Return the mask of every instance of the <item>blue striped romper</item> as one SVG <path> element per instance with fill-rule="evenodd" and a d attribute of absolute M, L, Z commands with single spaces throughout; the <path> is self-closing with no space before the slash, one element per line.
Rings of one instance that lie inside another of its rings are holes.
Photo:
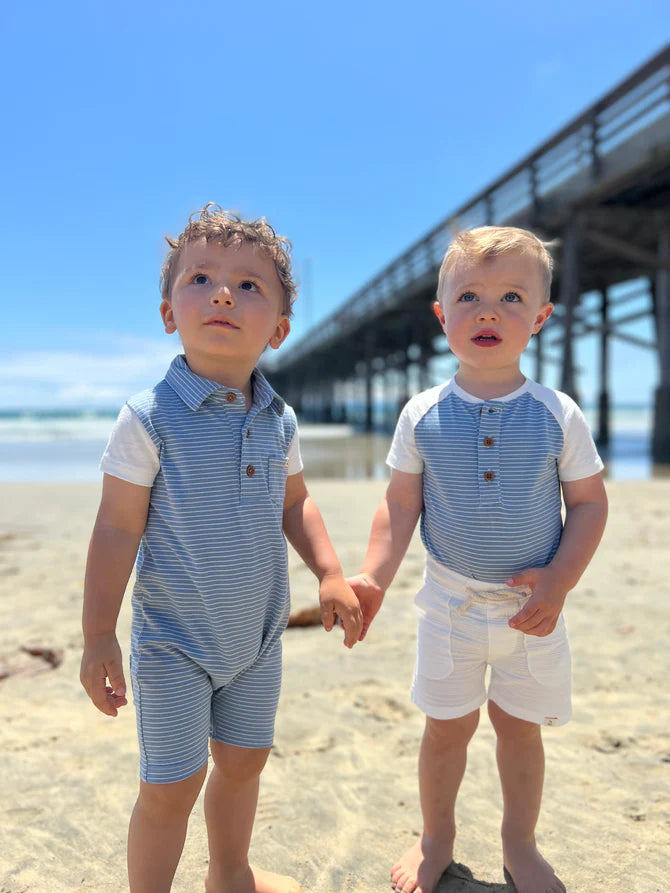
<path fill-rule="evenodd" d="M 419 619 L 416 667 L 411 698 L 428 715 L 437 719 L 457 718 L 477 709 L 488 697 L 513 716 L 535 723 L 559 725 L 570 719 L 570 656 L 563 616 L 550 636 L 536 637 L 511 629 L 507 624 L 529 593 L 505 587 L 505 580 L 521 570 L 548 565 L 558 549 L 562 532 L 560 483 L 590 477 L 603 468 L 582 412 L 570 397 L 527 379 L 519 389 L 496 400 L 482 400 L 467 393 L 453 380 L 413 397 L 401 413 L 387 461 L 393 469 L 424 476 L 421 536 L 427 553 L 424 586 L 414 599 Z M 487 693 L 484 676 L 490 666 L 491 678 Z"/>
<path fill-rule="evenodd" d="M 248 412 L 241 392 L 201 378 L 190 371 L 183 356 L 177 356 L 162 382 L 128 400 L 128 406 L 137 417 L 158 454 L 159 468 L 153 480 L 147 522 L 138 555 L 132 603 L 131 672 L 136 709 L 142 779 L 153 784 L 179 781 L 197 772 L 208 760 L 208 738 L 248 748 L 271 746 L 281 679 L 281 635 L 287 623 L 289 608 L 287 549 L 281 528 L 289 454 L 298 445 L 295 413 L 278 397 L 257 369 L 252 375 L 253 403 Z M 101 465 L 102 470 L 135 483 L 131 451 L 115 441 L 114 431 Z"/>

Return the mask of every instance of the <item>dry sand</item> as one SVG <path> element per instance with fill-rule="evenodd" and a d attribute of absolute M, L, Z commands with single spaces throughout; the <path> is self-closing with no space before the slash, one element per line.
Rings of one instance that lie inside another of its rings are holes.
<path fill-rule="evenodd" d="M 135 795 L 138 761 L 132 705 L 115 720 L 97 714 L 77 682 L 81 642 L 79 615 L 86 546 L 98 501 L 97 486 L 1 485 L 0 570 L 5 586 L 0 604 L 0 663 L 17 673 L 0 682 L 0 731 L 2 747 L 0 869 L 0 893 L 125 890 L 125 830 Z M 666 893 L 670 888 L 670 658 L 667 568 L 670 564 L 670 481 L 610 483 L 611 519 L 601 550 L 567 604 L 574 660 L 574 719 L 568 726 L 546 730 L 547 776 L 539 842 L 572 893 Z M 312 628 L 289 630 L 285 637 L 285 677 L 277 724 L 276 744 L 263 777 L 251 857 L 261 865 L 298 876 L 307 893 L 369 893 L 386 890 L 389 866 L 420 830 L 415 766 L 423 719 L 407 698 L 414 657 L 415 627 L 412 599 L 422 576 L 422 547 L 417 536 L 366 642 L 350 653 L 341 644 L 341 635 Z M 494 735 L 483 710 L 458 804 L 459 835 L 455 858 L 469 866 L 478 882 L 443 881 L 439 891 L 503 890 L 499 841 L 500 797 L 494 757 Z M 345 568 L 354 573 L 362 558 L 372 513 L 383 491 L 384 483 L 330 481 L 311 484 Z M 207 856 L 201 801 L 197 803 L 174 891 L 201 891 Z M 291 555 L 293 605 L 303 608 L 315 602 L 313 578 Z M 57 668 L 20 650 L 22 645 L 63 649 L 63 661 Z M 130 599 L 125 599 L 119 635 L 127 647 Z"/>

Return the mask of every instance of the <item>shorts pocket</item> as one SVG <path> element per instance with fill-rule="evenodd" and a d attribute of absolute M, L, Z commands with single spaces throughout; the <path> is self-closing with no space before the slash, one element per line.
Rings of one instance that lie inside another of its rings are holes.
<path fill-rule="evenodd" d="M 551 687 L 565 684 L 566 674 L 570 676 L 570 651 L 564 618 L 561 614 L 554 630 L 547 637 L 541 637 L 524 634 L 524 645 L 526 652 L 529 671 L 535 680 L 542 685 Z"/>
<path fill-rule="evenodd" d="M 417 645 L 417 674 L 426 678 L 436 680 L 444 679 L 451 674 L 454 665 L 451 650 L 451 619 L 446 611 L 436 622 L 426 617 L 420 617 L 418 626 Z"/>
<path fill-rule="evenodd" d="M 276 503 L 283 505 L 285 496 L 287 472 L 286 461 L 285 457 L 270 457 L 268 460 L 268 492 L 271 500 Z"/>

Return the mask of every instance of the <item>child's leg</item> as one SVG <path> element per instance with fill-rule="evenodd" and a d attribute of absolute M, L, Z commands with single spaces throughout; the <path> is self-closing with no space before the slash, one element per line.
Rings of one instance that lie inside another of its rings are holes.
<path fill-rule="evenodd" d="M 455 800 L 466 766 L 467 746 L 478 724 L 479 714 L 479 709 L 458 719 L 438 720 L 427 717 L 419 758 L 419 782 L 421 806 L 423 818 L 423 832 L 419 841 L 403 855 L 391 871 L 392 886 L 396 893 L 432 893 L 439 879 L 452 860 L 455 834 Z"/>
<path fill-rule="evenodd" d="M 207 766 L 203 766 L 201 770 L 183 781 L 164 784 L 152 784 L 140 781 L 140 792 L 131 817 L 128 840 L 128 861 L 129 883 L 131 893 L 169 893 L 183 847 L 189 817 L 205 778 Z"/>
<path fill-rule="evenodd" d="M 271 748 L 250 748 L 235 746 L 212 740 L 211 749 L 214 765 L 205 791 L 205 815 L 207 824 L 210 858 L 206 889 L 210 893 L 300 893 L 300 886 L 291 878 L 249 867 L 248 854 L 258 795 L 260 775 Z"/>
<path fill-rule="evenodd" d="M 544 775 L 544 754 L 540 725 L 511 716 L 492 701 L 488 700 L 489 715 L 497 735 L 497 760 L 502 789 L 504 809 L 502 835 L 504 864 L 514 881 L 518 893 L 565 893 L 565 887 L 536 848 L 534 833 L 540 810 Z"/>

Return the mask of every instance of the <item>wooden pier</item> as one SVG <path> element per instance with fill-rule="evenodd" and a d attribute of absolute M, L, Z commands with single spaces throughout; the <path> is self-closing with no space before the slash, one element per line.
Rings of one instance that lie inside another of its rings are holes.
<path fill-rule="evenodd" d="M 654 462 L 670 464 L 670 44 L 487 188 L 442 221 L 364 285 L 327 318 L 265 368 L 273 385 L 305 416 L 324 421 L 346 421 L 344 393 L 362 379 L 361 397 L 365 404 L 364 427 L 370 431 L 373 423 L 373 379 L 394 379 L 401 404 L 409 394 L 409 370 L 420 387 L 427 386 L 428 362 L 446 348 L 429 307 L 435 296 L 439 263 L 454 232 L 485 224 L 514 225 L 532 229 L 545 239 L 556 239 L 559 246 L 552 296 L 557 308 L 539 336 L 533 339 L 534 375 L 541 382 L 547 363 L 560 364 L 560 389 L 578 398 L 574 354 L 576 340 L 596 334 L 599 338 L 599 442 L 607 445 L 610 431 L 610 341 L 615 338 L 655 352 L 658 359 L 658 385 L 655 392 L 652 454 Z M 653 320 L 654 338 L 644 339 L 629 330 L 631 326 L 645 316 Z M 616 289 L 627 282 L 631 288 Z"/>

